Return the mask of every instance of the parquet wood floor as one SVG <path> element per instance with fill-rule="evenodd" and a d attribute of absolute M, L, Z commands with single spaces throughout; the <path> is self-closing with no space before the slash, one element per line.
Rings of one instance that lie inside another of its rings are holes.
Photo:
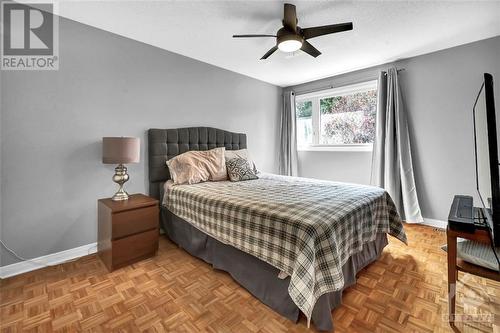
<path fill-rule="evenodd" d="M 307 329 L 304 317 L 296 324 L 284 319 L 261 303 L 232 280 L 228 274 L 213 269 L 207 264 L 191 256 L 162 237 L 159 252 L 156 257 L 110 273 L 94 254 L 73 262 L 28 273 L 1 281 L 0 310 L 1 332 L 62 332 L 83 331 L 102 332 L 113 331 L 134 332 L 138 331 L 155 332 L 169 331 L 174 332 L 315 332 Z M 447 313 L 446 268 L 446 255 L 438 246 L 445 243 L 445 233 L 428 227 L 408 225 L 406 229 L 409 237 L 408 248 L 393 238 L 379 260 L 360 272 L 357 284 L 345 292 L 342 306 L 332 313 L 337 332 L 451 332 L 450 328 L 442 315 Z M 500 283 L 460 274 L 461 282 L 458 286 L 457 312 L 497 314 L 494 322 L 457 324 L 457 330 L 463 332 L 500 332 Z"/>

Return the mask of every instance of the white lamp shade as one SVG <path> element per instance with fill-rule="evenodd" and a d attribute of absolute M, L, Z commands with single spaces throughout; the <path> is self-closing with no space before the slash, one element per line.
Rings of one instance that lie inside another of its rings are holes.
<path fill-rule="evenodd" d="M 140 139 L 132 137 L 103 137 L 102 160 L 103 164 L 121 164 L 138 163 L 140 160 Z"/>

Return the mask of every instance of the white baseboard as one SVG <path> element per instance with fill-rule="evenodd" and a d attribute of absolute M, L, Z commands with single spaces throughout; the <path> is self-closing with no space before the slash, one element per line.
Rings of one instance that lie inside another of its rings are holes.
<path fill-rule="evenodd" d="M 1 267 L 0 268 L 0 278 L 5 278 L 42 268 L 48 266 L 60 264 L 70 260 L 92 254 L 97 252 L 97 243 L 92 243 L 86 245 L 47 255 L 36 258 L 30 259 L 30 261 L 24 261 Z"/>
<path fill-rule="evenodd" d="M 424 218 L 424 222 L 421 223 L 421 224 L 438 228 L 445 229 L 447 228 L 447 222 L 442 220 L 426 218 Z"/>

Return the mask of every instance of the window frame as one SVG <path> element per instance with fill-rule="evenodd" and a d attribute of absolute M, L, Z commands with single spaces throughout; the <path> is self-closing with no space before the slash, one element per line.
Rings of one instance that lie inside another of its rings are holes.
<path fill-rule="evenodd" d="M 312 111 L 311 115 L 312 125 L 312 131 L 313 135 L 312 140 L 313 143 L 309 145 L 300 145 L 296 142 L 298 151 L 332 151 L 371 152 L 373 149 L 373 143 L 359 144 L 340 144 L 332 145 L 319 143 L 320 119 L 320 101 L 321 99 L 357 93 L 375 89 L 378 90 L 378 80 L 375 79 L 352 84 L 302 94 L 298 94 L 294 97 L 297 104 L 299 102 L 312 101 Z M 379 97 L 377 93 L 377 101 Z"/>

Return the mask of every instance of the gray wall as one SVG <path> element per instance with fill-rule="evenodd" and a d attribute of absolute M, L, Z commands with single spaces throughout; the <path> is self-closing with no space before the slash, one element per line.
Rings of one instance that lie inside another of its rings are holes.
<path fill-rule="evenodd" d="M 396 62 L 397 68 L 406 68 L 399 74 L 408 114 L 416 179 L 423 216 L 432 219 L 446 220 L 450 204 L 454 194 L 476 194 L 475 188 L 472 122 L 472 107 L 482 81 L 482 73 L 489 72 L 494 76 L 497 111 L 500 110 L 500 37 L 496 37 Z M 364 152 L 299 152 L 299 173 L 304 176 L 362 183 L 368 183 L 371 164 L 371 154 Z M 308 90 L 331 85 L 338 86 L 376 78 L 380 70 L 388 68 L 389 64 L 288 88 L 294 90 L 298 93 Z"/>
<path fill-rule="evenodd" d="M 370 174 L 372 153 L 368 151 L 340 151 L 336 152 L 328 151 L 298 151 L 298 171 L 300 176 L 305 177 L 331 180 L 336 181 L 355 183 L 369 185 L 370 181 Z"/>
<path fill-rule="evenodd" d="M 96 199 L 113 195 L 116 188 L 111 179 L 114 167 L 101 164 L 101 137 L 106 136 L 137 136 L 141 138 L 141 163 L 129 166 L 130 180 L 126 187 L 130 193 L 139 192 L 147 193 L 147 159 L 146 132 L 149 127 L 170 128 L 193 126 L 207 126 L 247 133 L 249 150 L 258 167 L 265 171 L 276 172 L 276 164 L 281 88 L 94 28 L 60 18 L 60 70 L 47 72 L 38 71 L 1 72 L 1 117 L 2 239 L 22 256 L 36 257 L 91 243 L 96 241 Z M 16 262 L 13 257 L 2 251 L 1 266 Z"/>

